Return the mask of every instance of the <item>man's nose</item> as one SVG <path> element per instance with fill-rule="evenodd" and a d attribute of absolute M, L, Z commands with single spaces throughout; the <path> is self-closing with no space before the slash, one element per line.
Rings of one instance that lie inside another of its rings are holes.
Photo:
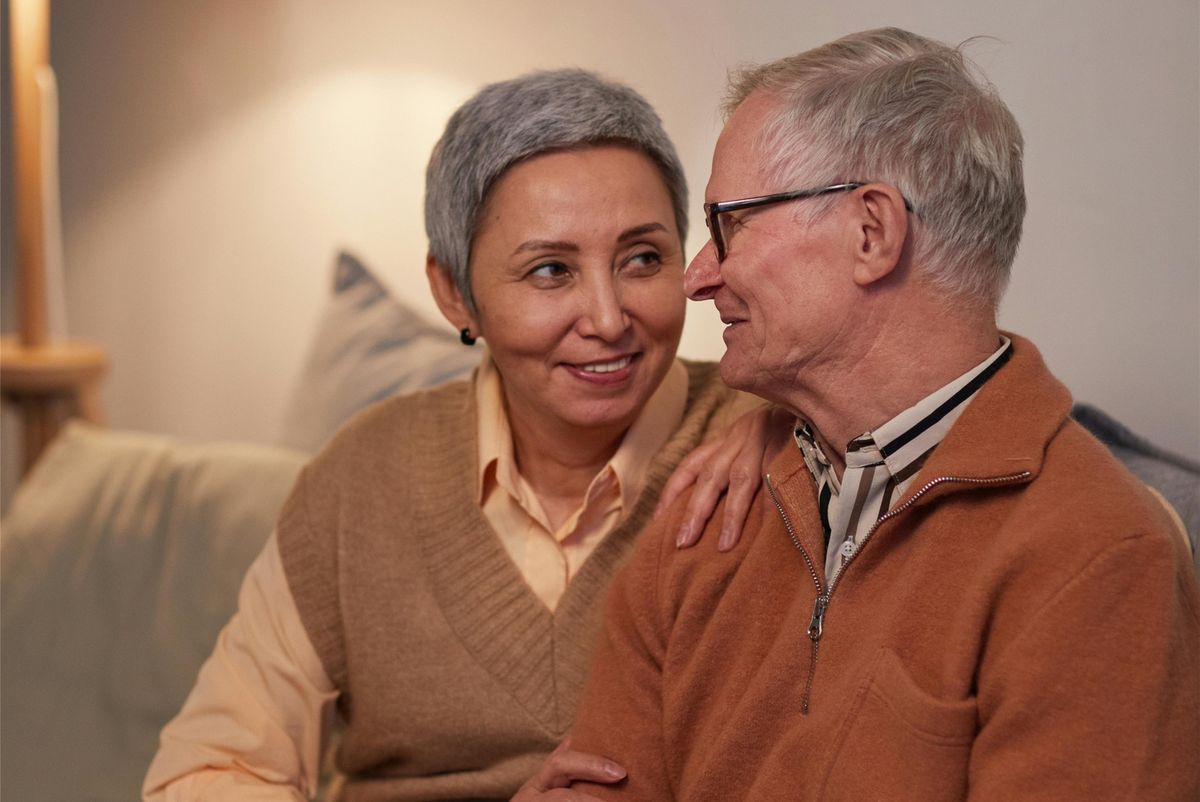
<path fill-rule="evenodd" d="M 702 301 L 711 299 L 722 285 L 720 269 L 720 264 L 717 258 L 715 245 L 710 239 L 690 262 L 685 274 L 684 287 L 687 297 L 694 301 Z"/>

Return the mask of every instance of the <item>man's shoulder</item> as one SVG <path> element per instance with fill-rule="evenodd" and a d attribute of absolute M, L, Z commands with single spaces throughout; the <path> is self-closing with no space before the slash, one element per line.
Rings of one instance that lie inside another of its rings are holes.
<path fill-rule="evenodd" d="M 1042 470 L 1032 483 L 1037 490 L 1050 496 L 1049 501 L 1080 521 L 1118 530 L 1126 529 L 1163 528 L 1168 532 L 1171 524 L 1160 501 L 1152 494 L 1144 483 L 1135 476 L 1102 444 L 1073 419 L 1067 419 L 1060 430 L 1048 445 Z"/>
<path fill-rule="evenodd" d="M 1030 561 L 1043 565 L 1053 564 L 1063 575 L 1073 575 L 1104 554 L 1132 548 L 1139 553 L 1173 553 L 1180 538 L 1175 522 L 1161 501 L 1098 441 L 1070 418 L 1047 445 L 1042 465 L 1028 485 L 1021 489 L 1003 527 L 1003 544 L 1015 567 Z"/>
<path fill-rule="evenodd" d="M 1032 541 L 1039 549 L 1047 546 L 1042 541 L 1049 537 L 1058 548 L 1103 548 L 1120 539 L 1150 532 L 1170 537 L 1174 526 L 1162 505 L 1139 480 L 1128 471 L 1107 448 L 1070 417 L 1071 399 L 1069 391 L 1048 369 L 1035 345 L 1017 335 L 1007 333 L 1013 344 L 1013 358 L 985 385 L 931 457 L 927 468 L 938 474 L 996 476 L 1029 471 L 1029 481 L 1019 483 L 1008 496 L 1011 504 L 994 508 L 1007 510 L 1006 537 L 1016 541 Z"/>
<path fill-rule="evenodd" d="M 738 543 L 728 551 L 717 550 L 724 521 L 726 500 L 722 500 L 704 526 L 699 542 L 687 548 L 676 548 L 676 536 L 691 493 L 685 494 L 663 515 L 651 522 L 641 533 L 628 569 L 638 574 L 638 582 L 652 584 L 657 607 L 666 620 L 673 620 L 681 615 L 700 620 L 720 605 L 732 587 L 751 586 L 770 579 L 771 566 L 779 567 L 781 559 L 790 567 L 790 559 L 799 560 L 786 537 L 778 531 L 783 528 L 767 488 L 760 487 L 753 498 Z"/>

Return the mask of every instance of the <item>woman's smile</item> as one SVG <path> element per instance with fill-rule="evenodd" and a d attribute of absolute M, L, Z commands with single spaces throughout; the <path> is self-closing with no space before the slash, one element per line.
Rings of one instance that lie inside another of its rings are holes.
<path fill-rule="evenodd" d="M 630 379 L 634 371 L 634 364 L 639 355 L 629 354 L 620 357 L 584 363 L 563 363 L 564 367 L 579 379 L 600 386 L 615 386 Z"/>
<path fill-rule="evenodd" d="M 502 377 L 506 401 L 535 430 L 552 437 L 566 429 L 606 431 L 618 438 L 634 421 L 674 359 L 684 319 L 682 251 L 670 196 L 655 164 L 643 154 L 619 145 L 604 145 L 541 155 L 510 168 L 492 188 L 472 250 L 472 288 L 477 306 L 476 324 Z"/>

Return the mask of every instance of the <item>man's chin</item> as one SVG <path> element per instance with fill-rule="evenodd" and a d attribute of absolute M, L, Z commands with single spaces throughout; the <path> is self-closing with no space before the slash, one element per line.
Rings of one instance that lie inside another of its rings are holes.
<path fill-rule="evenodd" d="M 755 371 L 749 369 L 745 361 L 727 349 L 719 363 L 720 374 L 723 382 L 731 388 L 747 392 L 754 392 L 754 381 Z"/>

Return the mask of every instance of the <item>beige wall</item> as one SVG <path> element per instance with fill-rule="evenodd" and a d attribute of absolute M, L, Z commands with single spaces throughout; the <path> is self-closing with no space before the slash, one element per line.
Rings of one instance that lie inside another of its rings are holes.
<path fill-rule="evenodd" d="M 658 107 L 684 158 L 698 208 L 719 123 L 715 109 L 727 68 L 740 61 L 770 59 L 866 27 L 895 23 L 947 41 L 990 34 L 970 50 L 1009 102 L 1026 132 L 1030 217 L 1001 322 L 1036 340 L 1078 397 L 1100 405 L 1141 433 L 1200 458 L 1200 16 L 1195 2 L 1157 0 L 1141 3 L 913 0 L 901 6 L 889 0 L 730 2 L 726 0 L 616 0 L 468 2 L 110 0 L 54 3 L 52 56 L 60 83 L 65 244 L 72 332 L 107 344 L 115 364 L 105 392 L 112 425 L 202 438 L 271 440 L 327 287 L 334 249 L 350 246 L 420 309 L 436 314 L 423 282 L 422 178 L 425 159 L 449 111 L 481 84 L 538 67 L 582 65 L 631 82 Z M 721 353 L 719 326 L 707 305 L 690 309 L 683 354 L 714 359 Z M 699 248 L 704 228 L 696 217 L 688 249 Z M 12 265 L 5 245 L 5 295 Z"/>

